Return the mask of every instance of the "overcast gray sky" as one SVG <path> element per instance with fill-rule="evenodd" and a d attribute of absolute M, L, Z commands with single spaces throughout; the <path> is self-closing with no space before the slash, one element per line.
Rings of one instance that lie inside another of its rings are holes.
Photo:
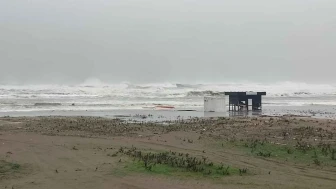
<path fill-rule="evenodd" d="M 115 83 L 123 81 L 138 82 L 219 82 L 244 80 L 257 81 L 279 81 L 336 82 L 336 0 L 330 0 L 135 0 L 0 0 L 0 82 L 51 83 L 80 82 L 93 76 L 107 82 Z"/>

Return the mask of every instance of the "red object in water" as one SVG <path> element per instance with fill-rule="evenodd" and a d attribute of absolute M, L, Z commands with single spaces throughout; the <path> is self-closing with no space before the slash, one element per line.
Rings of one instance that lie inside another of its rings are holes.
<path fill-rule="evenodd" d="M 159 105 L 161 106 L 156 106 L 156 108 L 161 108 L 170 109 L 174 109 L 176 107 L 172 106 L 167 106 Z"/>

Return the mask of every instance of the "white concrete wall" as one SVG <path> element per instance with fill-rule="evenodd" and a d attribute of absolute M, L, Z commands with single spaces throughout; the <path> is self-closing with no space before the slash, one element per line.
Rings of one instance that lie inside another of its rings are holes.
<path fill-rule="evenodd" d="M 225 97 L 204 97 L 204 112 L 226 112 L 226 108 Z"/>

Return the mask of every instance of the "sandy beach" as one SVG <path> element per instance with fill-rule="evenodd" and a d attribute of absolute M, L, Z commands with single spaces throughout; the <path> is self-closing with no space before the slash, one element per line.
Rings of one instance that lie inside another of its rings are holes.
<path fill-rule="evenodd" d="M 96 117 L 0 117 L 0 188 L 122 188 L 136 189 L 157 188 L 334 188 L 336 181 L 336 167 L 335 120 L 283 116 L 279 117 L 194 118 L 187 120 L 162 123 L 134 123 L 121 120 Z"/>
<path fill-rule="evenodd" d="M 297 0 L 265 1 L 137 0 L 78 0 L 38 1 L 0 0 L 0 189 L 336 189 L 336 52 L 336 21 L 336 1 L 309 1 Z"/>

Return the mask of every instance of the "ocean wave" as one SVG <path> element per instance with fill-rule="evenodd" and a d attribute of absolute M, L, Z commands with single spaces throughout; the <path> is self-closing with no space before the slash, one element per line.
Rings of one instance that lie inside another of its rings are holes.
<path fill-rule="evenodd" d="M 40 102 L 39 103 L 35 103 L 34 106 L 60 106 L 63 104 L 59 103 L 48 103 L 42 102 L 44 103 Z"/>
<path fill-rule="evenodd" d="M 178 88 L 187 89 L 194 89 L 199 88 L 203 86 L 202 84 L 176 84 L 177 89 Z"/>
<path fill-rule="evenodd" d="M 127 88 L 130 89 L 155 89 L 153 90 L 162 89 L 173 89 L 177 88 L 176 84 L 170 83 L 159 83 L 143 84 L 137 84 L 127 83 Z"/>
<path fill-rule="evenodd" d="M 267 97 L 305 97 L 328 96 L 335 96 L 336 92 L 336 86 L 325 84 L 314 84 L 287 82 L 283 82 L 270 84 L 254 83 L 239 83 L 199 84 L 164 83 L 159 83 L 137 84 L 128 82 L 124 82 L 117 84 L 113 84 L 107 83 L 95 78 L 91 78 L 80 84 L 76 85 L 0 85 L 0 99 L 10 99 L 31 98 L 35 99 L 66 98 L 92 98 L 96 99 L 101 98 L 122 98 L 135 99 L 140 97 L 143 98 L 153 99 L 158 98 L 176 98 L 195 97 L 210 96 L 223 95 L 225 91 L 267 91 Z"/>
<path fill-rule="evenodd" d="M 153 87 L 151 86 L 141 86 L 132 84 L 128 84 L 127 88 L 130 89 L 149 89 Z"/>
<path fill-rule="evenodd" d="M 187 96 L 192 97 L 196 97 L 211 96 L 224 96 L 225 94 L 225 92 L 216 92 L 208 90 L 209 91 L 191 91 L 187 93 Z"/>

